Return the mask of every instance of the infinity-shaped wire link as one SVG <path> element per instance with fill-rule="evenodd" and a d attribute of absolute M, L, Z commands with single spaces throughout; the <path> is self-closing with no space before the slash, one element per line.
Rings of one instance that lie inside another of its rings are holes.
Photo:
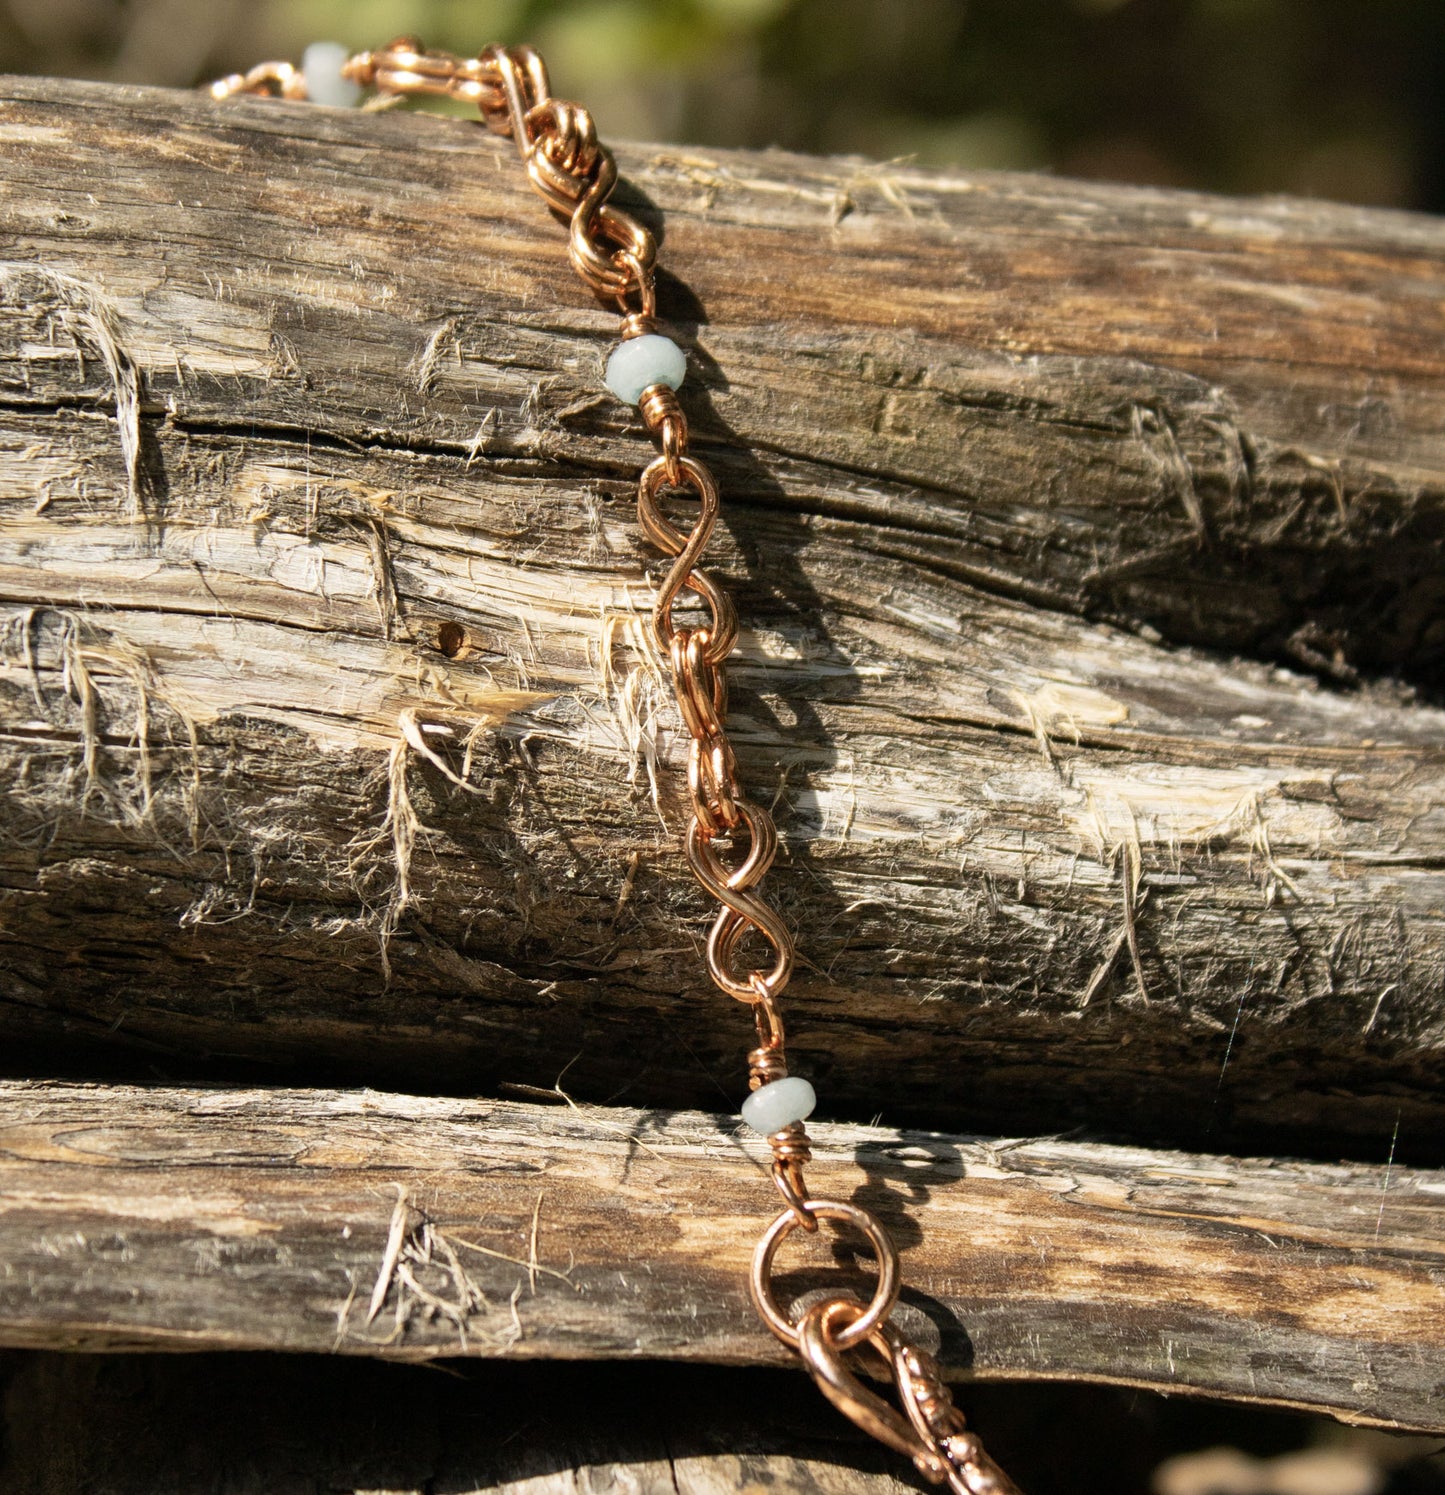
<path fill-rule="evenodd" d="M 730 871 L 720 857 L 714 841 L 696 818 L 688 830 L 685 845 L 687 860 L 699 882 L 723 906 L 709 932 L 706 955 L 709 974 L 721 990 L 741 1001 L 755 1003 L 761 995 L 774 999 L 787 984 L 793 965 L 793 943 L 790 931 L 779 915 L 760 898 L 747 891 L 763 879 L 777 852 L 777 834 L 771 815 L 761 807 L 741 798 L 737 804 L 741 825 L 746 827 L 750 843 L 739 867 Z M 751 928 L 761 934 L 773 949 L 775 958 L 771 970 L 755 970 L 738 977 L 732 970 L 740 941 Z"/>
<path fill-rule="evenodd" d="M 660 646 L 669 652 L 678 629 L 671 612 L 681 591 L 689 588 L 702 598 L 710 612 L 705 650 L 708 660 L 715 665 L 725 659 L 736 643 L 738 627 L 736 610 L 730 599 L 696 563 L 712 536 L 721 506 L 717 486 L 710 472 L 692 457 L 679 456 L 674 465 L 684 482 L 675 486 L 668 474 L 669 459 L 660 455 L 645 468 L 639 480 L 638 505 L 639 522 L 647 536 L 665 554 L 676 558 L 658 593 L 653 612 L 653 627 Z M 695 491 L 699 505 L 699 516 L 689 531 L 680 530 L 662 513 L 657 500 L 664 487 L 685 486 Z"/>

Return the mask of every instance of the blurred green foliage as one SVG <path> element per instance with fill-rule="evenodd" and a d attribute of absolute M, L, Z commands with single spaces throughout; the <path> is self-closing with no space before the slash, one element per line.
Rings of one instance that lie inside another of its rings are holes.
<path fill-rule="evenodd" d="M 440 47 L 470 52 L 490 41 L 531 41 L 544 51 L 559 91 L 589 104 L 605 137 L 856 153 L 963 167 L 1046 168 L 1069 174 L 1243 193 L 1279 190 L 1377 204 L 1445 209 L 1445 0 L 251 0 L 6 0 L 0 7 L 0 66 L 11 69 L 186 85 L 269 56 L 296 56 L 307 41 L 327 36 L 361 48 L 409 31 Z"/>

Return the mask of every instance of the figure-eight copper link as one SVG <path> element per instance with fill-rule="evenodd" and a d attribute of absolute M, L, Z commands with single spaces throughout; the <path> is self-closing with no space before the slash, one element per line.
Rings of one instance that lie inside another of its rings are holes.
<path fill-rule="evenodd" d="M 673 388 L 657 383 L 643 391 L 638 407 L 661 452 L 641 473 L 637 506 L 641 528 L 673 563 L 658 593 L 651 621 L 658 644 L 670 660 L 680 715 L 689 735 L 688 787 L 692 804 L 684 851 L 696 878 L 721 906 L 706 941 L 706 968 L 719 989 L 753 1007 L 758 1041 L 748 1058 L 753 1089 L 786 1077 L 784 1026 L 776 1003 L 792 971 L 794 952 L 790 930 L 757 890 L 776 855 L 777 835 L 771 815 L 743 793 L 726 727 L 727 690 L 724 664 L 738 637 L 733 602 L 699 565 L 718 518 L 719 490 L 708 468 L 690 453 L 687 421 Z M 878 1219 L 853 1204 L 811 1197 L 803 1174 L 812 1154 L 802 1121 L 770 1135 L 772 1174 L 786 1206 L 764 1233 L 753 1255 L 751 1298 L 769 1329 L 798 1353 L 827 1397 L 859 1425 L 912 1460 L 925 1477 L 962 1495 L 1018 1495 L 1017 1489 L 968 1431 L 931 1356 L 905 1340 L 891 1318 L 899 1290 L 898 1251 Z M 584 107 L 552 97 L 543 60 L 529 48 L 490 47 L 470 59 L 425 49 L 414 38 L 347 59 L 341 73 L 383 101 L 406 95 L 435 95 L 475 103 L 489 129 L 513 139 L 534 189 L 569 225 L 569 256 L 578 275 L 595 294 L 618 304 L 624 341 L 655 331 L 655 238 L 641 223 L 609 203 L 618 171 Z M 868 1240 L 877 1257 L 878 1278 L 869 1302 L 839 1295 L 814 1303 L 795 1319 L 779 1305 L 773 1286 L 775 1253 L 794 1229 L 815 1232 L 821 1219 L 850 1225 Z M 267 63 L 211 85 L 216 99 L 247 93 L 305 99 L 304 75 L 288 63 Z M 843 1357 L 867 1345 L 886 1366 L 899 1400 L 896 1408 L 863 1385 Z M 697 518 L 685 530 L 664 513 L 663 500 L 686 491 L 697 504 Z M 683 592 L 702 605 L 706 621 L 690 625 L 674 615 Z M 768 953 L 762 964 L 747 965 L 747 946 Z"/>

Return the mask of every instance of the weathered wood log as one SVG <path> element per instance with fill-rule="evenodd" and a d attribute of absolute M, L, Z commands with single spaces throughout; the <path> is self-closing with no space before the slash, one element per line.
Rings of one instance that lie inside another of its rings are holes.
<path fill-rule="evenodd" d="M 787 1352 L 757 1323 L 745 1289 L 752 1242 L 777 1203 L 766 1174 L 766 1148 L 720 1118 L 337 1092 L 160 1090 L 8 1082 L 0 1093 L 0 1344 L 48 1348 L 290 1349 L 430 1360 L 439 1356 L 632 1357 L 754 1364 L 791 1363 Z M 898 1316 L 956 1372 L 984 1380 L 1078 1378 L 1324 1411 L 1348 1421 L 1445 1432 L 1445 1173 L 1251 1161 L 1052 1141 L 994 1141 L 861 1127 L 818 1126 L 816 1180 L 835 1180 L 888 1224 L 903 1248 L 907 1282 Z M 859 1285 L 851 1243 L 835 1240 L 831 1254 L 798 1248 L 780 1263 L 779 1296 Z"/>
<path fill-rule="evenodd" d="M 787 849 L 772 881 L 806 960 L 790 998 L 797 1053 L 838 1114 L 1027 1132 L 1068 1126 L 1258 1150 L 1445 1157 L 1445 898 L 1440 685 L 1445 511 L 1445 226 L 1416 216 L 748 154 L 623 151 L 632 197 L 666 232 L 664 309 L 695 343 L 689 418 L 724 482 L 730 532 L 720 564 L 748 622 L 732 705 L 746 778 L 778 811 Z M 12 1072 L 294 1074 L 432 1089 L 567 1082 L 579 1095 L 711 1107 L 738 1096 L 746 1014 L 707 995 L 693 957 L 703 910 L 676 851 L 681 756 L 644 623 L 650 592 L 629 494 L 647 443 L 596 377 L 615 321 L 575 289 L 561 239 L 501 144 L 465 122 L 12 79 L 0 91 L 0 595 L 9 611 L 0 711 L 4 815 L 0 1027 Z"/>

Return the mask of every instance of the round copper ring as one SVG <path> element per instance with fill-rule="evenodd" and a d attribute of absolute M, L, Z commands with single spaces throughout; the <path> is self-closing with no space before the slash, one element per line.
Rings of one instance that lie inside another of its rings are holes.
<path fill-rule="evenodd" d="M 868 1238 L 877 1256 L 879 1276 L 871 1301 L 856 1319 L 837 1334 L 834 1344 L 840 1352 L 862 1344 L 889 1315 L 897 1301 L 900 1284 L 898 1255 L 894 1244 L 878 1220 L 867 1211 L 845 1202 L 809 1199 L 801 1202 L 801 1210 L 815 1219 L 834 1219 L 850 1223 Z M 779 1306 L 770 1283 L 774 1258 L 783 1240 L 803 1223 L 798 1213 L 791 1207 L 777 1217 L 758 1242 L 753 1255 L 750 1288 L 755 1307 L 771 1331 L 786 1344 L 795 1349 L 799 1346 L 798 1331 Z"/>

